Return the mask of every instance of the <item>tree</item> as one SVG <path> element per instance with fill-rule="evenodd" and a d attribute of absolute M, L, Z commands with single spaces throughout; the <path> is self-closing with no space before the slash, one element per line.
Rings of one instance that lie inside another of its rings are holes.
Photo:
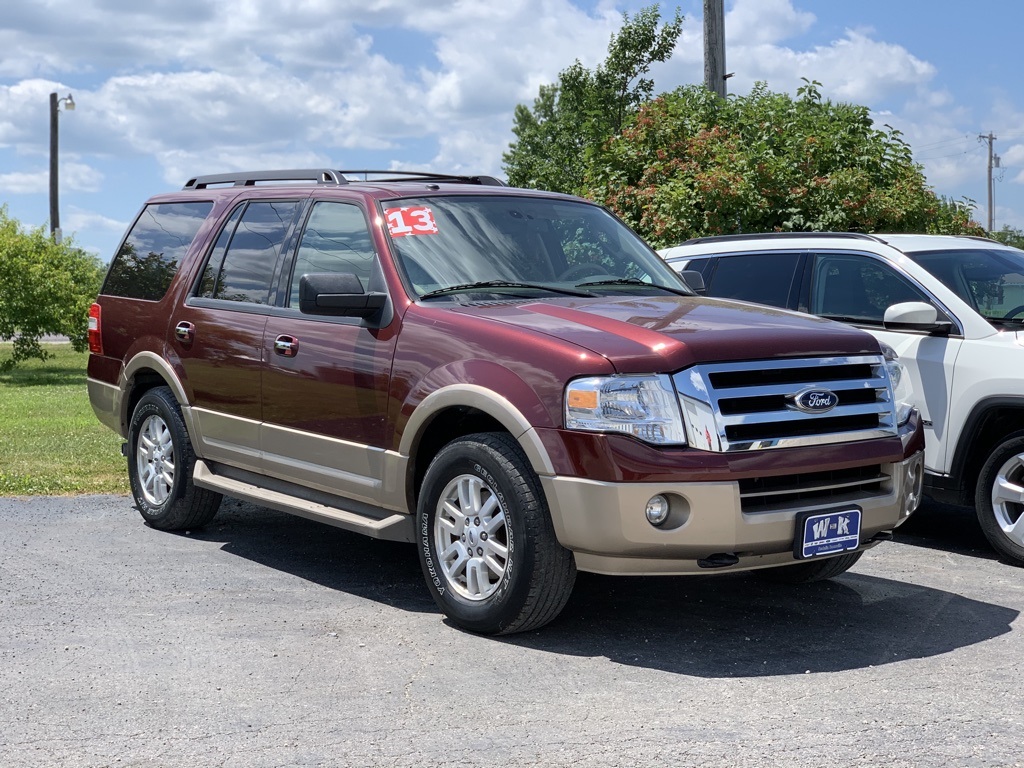
<path fill-rule="evenodd" d="M 48 237 L 43 227 L 26 232 L 17 221 L 9 217 L 6 206 L 0 206 L 0 341 L 13 341 L 11 356 L 0 360 L 0 370 L 9 369 L 21 361 L 31 358 L 46 359 L 50 356 L 40 344 L 41 337 L 47 334 L 67 335 L 77 351 L 85 350 L 87 343 L 88 308 L 99 290 L 104 271 L 98 259 L 73 245 L 71 239 L 58 244 Z"/>
<path fill-rule="evenodd" d="M 796 97 L 771 92 L 760 82 L 749 95 L 722 99 L 699 86 L 687 86 L 646 103 L 629 126 L 607 143 L 601 155 L 588 165 L 584 194 L 607 204 L 655 246 L 674 244 L 691 237 L 740 232 L 793 231 L 936 232 L 981 234 L 981 228 L 969 218 L 973 204 L 939 198 L 928 186 L 920 165 L 913 161 L 910 147 L 895 128 L 874 126 L 866 107 L 822 100 L 818 83 L 805 80 Z"/>
<path fill-rule="evenodd" d="M 521 104 L 515 108 L 513 131 L 516 137 L 503 157 L 505 172 L 512 185 L 574 193 L 581 189 L 588 160 L 597 154 L 607 139 L 618 134 L 626 123 L 653 94 L 653 81 L 645 77 L 652 63 L 666 61 L 671 55 L 682 29 L 683 17 L 677 8 L 673 21 L 659 27 L 660 14 L 656 5 L 639 11 L 632 19 L 624 12 L 622 30 L 611 38 L 606 61 L 591 72 L 578 61 L 560 73 L 557 84 L 541 86 L 532 110 Z"/>
<path fill-rule="evenodd" d="M 991 233 L 990 237 L 1004 244 L 1020 249 L 1024 249 L 1024 230 L 1009 227 L 1007 224 L 1001 230 Z"/>

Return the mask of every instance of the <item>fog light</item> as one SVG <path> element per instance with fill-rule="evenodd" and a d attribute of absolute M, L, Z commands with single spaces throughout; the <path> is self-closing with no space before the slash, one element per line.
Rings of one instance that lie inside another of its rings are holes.
<path fill-rule="evenodd" d="M 670 510 L 670 505 L 668 499 L 664 496 L 659 494 L 652 497 L 647 503 L 645 511 L 645 515 L 650 523 L 655 526 L 661 526 L 668 518 Z"/>

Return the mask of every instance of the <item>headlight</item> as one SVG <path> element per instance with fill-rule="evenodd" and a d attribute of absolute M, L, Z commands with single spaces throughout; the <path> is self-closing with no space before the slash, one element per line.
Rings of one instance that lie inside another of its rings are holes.
<path fill-rule="evenodd" d="M 904 425 L 909 419 L 914 407 L 914 391 L 908 371 L 900 361 L 898 355 L 893 348 L 884 342 L 879 342 L 883 353 L 892 388 L 897 417 L 898 425 Z"/>
<path fill-rule="evenodd" d="M 627 434 L 649 443 L 660 445 L 686 445 L 686 440 L 677 396 L 668 375 L 645 375 L 639 376 L 623 375 L 584 378 L 573 381 L 567 386 L 565 394 L 565 422 L 568 429 L 602 432 L 614 432 Z"/>

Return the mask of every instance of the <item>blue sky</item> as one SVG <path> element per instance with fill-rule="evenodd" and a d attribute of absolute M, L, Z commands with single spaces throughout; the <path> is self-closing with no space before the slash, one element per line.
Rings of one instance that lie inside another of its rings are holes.
<path fill-rule="evenodd" d="M 48 223 L 49 93 L 73 94 L 77 110 L 60 112 L 60 217 L 64 233 L 108 261 L 127 225 L 148 195 L 179 188 L 192 175 L 237 170 L 291 167 L 414 169 L 501 175 L 501 156 L 511 139 L 512 112 L 576 59 L 591 67 L 601 62 L 625 12 L 634 13 L 652 2 L 606 2 L 602 0 L 435 0 L 413 4 L 405 0 L 150 0 L 6 0 L 0 22 L 0 203 L 27 227 Z M 995 186 L 995 223 L 1024 229 L 1024 104 L 1021 100 L 1020 30 L 1024 27 L 1024 5 L 1013 0 L 963 2 L 891 0 L 726 0 L 726 50 L 730 92 L 745 93 L 761 79 L 773 90 L 794 93 L 804 77 L 821 82 L 824 97 L 867 105 L 877 121 L 902 130 L 937 193 L 977 202 L 976 220 L 986 222 L 986 148 L 977 136 L 994 132 L 1001 163 Z M 657 92 L 702 80 L 702 1 L 684 1 L 685 29 L 672 60 L 654 69 Z M 665 19 L 678 6 L 661 4 Z"/>

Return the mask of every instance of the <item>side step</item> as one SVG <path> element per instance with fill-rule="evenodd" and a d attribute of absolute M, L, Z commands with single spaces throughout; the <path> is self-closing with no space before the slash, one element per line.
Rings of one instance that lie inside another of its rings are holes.
<path fill-rule="evenodd" d="M 413 516 L 395 513 L 381 519 L 300 498 L 286 493 L 214 473 L 203 460 L 196 460 L 193 473 L 193 482 L 199 487 L 222 493 L 228 496 L 331 525 L 379 539 L 411 543 L 415 541 Z"/>

